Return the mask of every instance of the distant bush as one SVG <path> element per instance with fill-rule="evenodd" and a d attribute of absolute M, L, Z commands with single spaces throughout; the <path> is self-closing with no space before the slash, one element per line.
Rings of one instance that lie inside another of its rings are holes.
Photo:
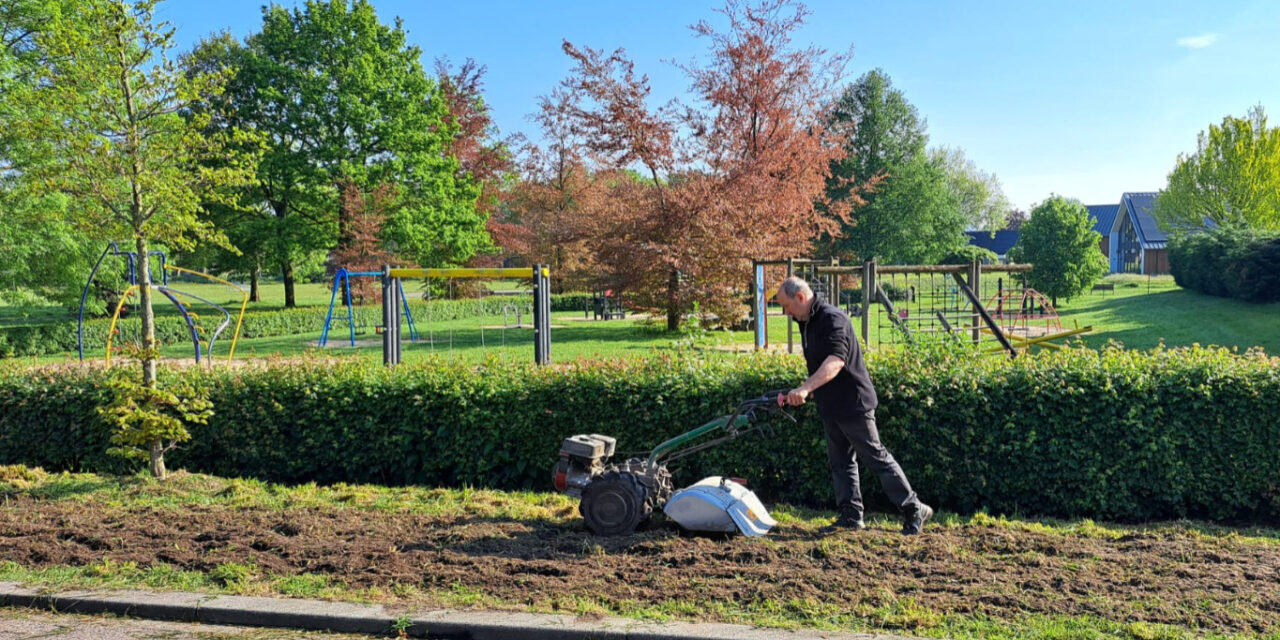
<path fill-rule="evenodd" d="M 1260 303 L 1280 301 L 1280 232 L 1266 232 L 1232 229 L 1216 229 L 1210 232 L 1172 238 L 1168 246 L 1171 273 L 1179 286 L 1209 295 L 1234 298 L 1250 302 Z"/>
<path fill-rule="evenodd" d="M 879 432 L 925 500 L 946 509 L 1130 520 L 1165 518 L 1272 519 L 1280 515 L 1280 360 L 1253 353 L 1242 355 L 1219 349 L 1069 350 L 1013 359 L 980 357 L 963 347 L 933 347 L 869 354 L 871 370 L 880 392 Z M 579 362 L 548 367 L 490 361 L 478 367 L 435 360 L 392 370 L 355 363 L 306 359 L 244 368 L 167 371 L 161 381 L 180 375 L 207 392 L 216 412 L 207 424 L 191 426 L 192 442 L 168 456 L 171 468 L 290 482 L 356 482 L 550 490 L 549 472 L 562 438 L 581 432 L 616 435 L 620 452 L 641 452 L 726 412 L 743 399 L 800 383 L 805 374 L 795 357 L 754 355 L 703 361 L 686 356 L 611 363 Z M 106 454 L 110 432 L 95 409 L 108 401 L 100 368 L 28 368 L 0 365 L 0 464 L 20 463 L 52 470 L 128 471 L 128 463 Z M 752 434 L 678 462 L 674 470 L 681 485 L 711 474 L 744 476 L 764 499 L 829 506 L 831 490 L 822 431 L 811 405 L 795 411 L 800 423 L 775 422 L 776 437 L 765 439 Z M 877 482 L 868 477 L 863 484 L 873 505 L 886 506 Z"/>

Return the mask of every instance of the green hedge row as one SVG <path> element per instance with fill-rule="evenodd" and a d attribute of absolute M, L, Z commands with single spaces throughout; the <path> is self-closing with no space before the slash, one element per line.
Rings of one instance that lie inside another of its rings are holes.
<path fill-rule="evenodd" d="M 54 355 L 77 352 L 77 326 L 75 320 L 57 323 L 25 326 L 0 327 L 0 358 Z M 481 315 L 502 316 L 506 307 L 513 306 L 521 310 L 523 323 L 531 322 L 532 296 L 493 296 L 481 299 L 460 300 L 410 301 L 409 306 L 416 323 L 462 319 Z M 242 339 L 315 333 L 322 330 L 328 306 L 245 312 L 240 334 Z M 157 315 L 156 336 L 161 345 L 190 343 L 190 333 L 183 319 L 175 314 Z M 110 318 L 86 320 L 83 330 L 86 357 L 101 357 L 110 325 Z M 582 311 L 590 296 L 568 294 L 551 296 L 551 311 Z M 119 334 L 112 342 L 136 341 L 140 332 L 140 321 L 136 316 L 117 323 Z M 381 311 L 377 306 L 354 309 L 357 325 L 373 326 L 381 323 Z M 200 312 L 197 325 L 205 331 L 213 330 L 222 319 L 221 313 Z M 228 345 L 236 317 L 233 311 L 230 325 L 221 335 L 219 345 Z M 343 319 L 334 321 L 331 332 L 346 328 L 345 309 L 341 309 Z M 201 340 L 208 339 L 202 332 Z M 511 322 L 516 320 L 512 311 Z"/>
<path fill-rule="evenodd" d="M 1227 229 L 1216 229 L 1209 232 L 1171 239 L 1168 246 L 1171 273 L 1179 286 L 1215 296 L 1236 298 L 1244 301 L 1262 303 L 1280 301 L 1280 232 L 1267 232 Z"/>
<path fill-rule="evenodd" d="M 1076 350 L 1008 360 L 933 349 L 872 356 L 871 367 L 881 393 L 880 433 L 925 501 L 948 509 L 1128 520 L 1186 517 L 1276 521 L 1280 505 L 1280 361 L 1260 355 L 1196 348 L 1145 352 Z M 209 424 L 194 426 L 192 443 L 170 455 L 170 467 L 288 482 L 360 482 L 550 490 L 550 472 L 562 437 L 582 432 L 617 436 L 620 452 L 639 452 L 725 412 L 739 400 L 798 383 L 804 374 L 794 356 L 752 356 L 704 361 L 689 356 L 615 363 L 574 363 L 547 368 L 491 362 L 477 368 L 437 361 L 394 369 L 317 360 L 240 368 L 186 371 L 214 401 L 216 414 Z M 20 463 L 52 469 L 125 471 L 134 467 L 106 455 L 108 433 L 93 409 L 105 402 L 100 370 L 71 367 L 32 369 L 0 367 L 0 463 Z M 811 407 L 803 407 L 797 424 L 777 423 L 772 439 L 752 434 L 679 462 L 674 470 L 680 485 L 712 473 L 745 477 L 765 500 L 829 506 L 831 491 L 821 428 Z M 863 478 L 872 505 L 885 506 L 875 478 Z"/>

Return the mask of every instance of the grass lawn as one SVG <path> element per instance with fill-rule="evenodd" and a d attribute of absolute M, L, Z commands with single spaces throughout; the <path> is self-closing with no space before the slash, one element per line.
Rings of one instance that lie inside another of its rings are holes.
<path fill-rule="evenodd" d="M 533 361 L 534 339 L 529 317 L 524 316 L 522 328 L 506 328 L 502 314 L 443 322 L 418 318 L 415 322 L 420 339 L 410 342 L 407 325 L 402 328 L 402 361 L 407 363 L 434 358 L 480 361 L 487 357 Z M 582 312 L 556 312 L 552 318 L 552 360 L 561 362 L 577 359 L 644 357 L 657 351 L 675 348 L 680 335 L 667 332 L 664 323 L 637 317 L 606 321 L 584 320 Z M 315 346 L 321 334 L 321 324 L 308 334 L 237 340 L 235 359 L 281 356 L 316 355 L 362 358 L 372 363 L 382 363 L 381 337 L 369 327 L 358 328 L 355 347 L 350 346 L 350 332 L 344 320 L 331 326 L 327 347 L 321 350 Z M 748 333 L 710 332 L 698 341 L 699 345 L 730 345 L 729 340 L 740 340 L 739 350 L 749 350 L 751 337 Z M 163 358 L 190 359 L 194 353 L 193 345 L 188 342 L 162 347 Z M 225 336 L 215 344 L 214 361 L 225 361 L 231 341 Z M 62 362 L 75 357 L 73 353 L 27 359 L 34 363 Z M 103 348 L 86 348 L 86 359 L 103 359 Z M 785 344 L 785 326 L 778 322 L 771 332 Z M 708 354 L 731 353 L 731 349 L 708 348 Z M 506 319 L 514 324 L 513 316 Z"/>
<path fill-rule="evenodd" d="M 939 513 L 921 536 L 901 537 L 896 518 L 868 513 L 868 531 L 831 535 L 818 532 L 832 514 L 784 505 L 768 506 L 780 524 L 764 538 L 688 536 L 662 524 L 630 536 L 601 538 L 585 531 L 573 499 L 554 493 L 355 485 L 289 486 L 179 472 L 163 483 L 141 475 L 48 474 L 25 466 L 0 467 L 0 531 L 0 579 L 52 591 L 86 588 L 168 590 L 299 597 L 379 603 L 412 608 L 467 608 L 747 624 L 963 639 L 1102 640 L 1280 639 L 1280 531 L 1182 522 L 1129 525 Z"/>
<path fill-rule="evenodd" d="M 1280 354 L 1280 303 L 1252 304 L 1236 300 L 1205 295 L 1176 287 L 1171 276 L 1151 277 L 1115 274 L 1104 281 L 1115 285 L 1114 291 L 1095 291 L 1057 305 L 1064 327 L 1093 326 L 1093 331 L 1082 336 L 1088 346 L 1101 347 L 1113 339 L 1128 348 L 1150 349 L 1162 342 L 1167 346 L 1212 345 L 1238 347 L 1242 351 L 1251 347 L 1261 347 L 1270 355 Z"/>
<path fill-rule="evenodd" d="M 57 306 L 26 308 L 18 308 L 0 301 L 0 326 L 27 325 L 76 320 L 78 309 L 67 309 Z M 170 288 L 193 294 L 223 306 L 234 314 L 238 312 L 242 299 L 240 292 L 223 285 L 186 276 L 182 279 L 171 279 Z M 299 283 L 294 290 L 298 306 L 328 306 L 331 296 L 331 285 L 322 283 Z M 265 283 L 260 286 L 261 303 L 249 303 L 248 310 L 272 310 L 284 308 L 284 288 L 282 283 Z M 175 308 L 163 295 L 155 294 L 154 307 L 157 314 L 177 315 Z M 201 302 L 192 303 L 193 309 L 200 311 Z M 246 293 L 249 285 L 244 284 Z"/>
<path fill-rule="evenodd" d="M 1080 337 L 1090 347 L 1101 347 L 1114 340 L 1129 348 L 1150 349 L 1162 342 L 1167 346 L 1199 344 L 1262 348 L 1270 354 L 1280 354 L 1280 303 L 1257 305 L 1199 294 L 1176 287 L 1171 278 L 1115 275 L 1104 280 L 1115 285 L 1114 291 L 1091 292 L 1057 305 L 1064 327 L 1093 326 L 1093 331 Z M 663 320 L 629 317 L 625 320 L 585 321 L 581 312 L 553 313 L 552 359 L 562 362 L 579 358 L 619 358 L 643 356 L 655 351 L 694 343 L 711 355 L 750 351 L 754 338 L 752 332 L 705 331 L 690 335 L 666 332 Z M 489 356 L 532 360 L 533 343 L 529 317 L 520 318 L 527 328 L 502 328 L 515 319 L 498 315 L 468 318 L 447 322 L 418 318 L 419 341 L 409 342 L 407 326 L 404 330 L 403 361 L 412 362 L 433 357 L 478 361 Z M 303 335 L 238 340 L 236 358 L 263 357 L 273 355 L 292 356 L 321 352 L 314 347 L 323 325 L 318 321 L 314 331 Z M 332 325 L 326 355 L 350 355 L 381 363 L 381 339 L 366 327 L 352 348 L 344 321 Z M 238 305 L 224 286 L 182 282 L 182 289 L 224 304 L 234 312 Z M 327 306 L 331 292 L 325 284 L 305 284 L 297 286 L 300 305 Z M 788 319 L 776 314 L 769 321 L 769 343 L 776 348 L 786 348 Z M 281 308 L 283 286 L 277 283 L 263 285 L 264 302 L 251 305 L 251 309 Z M 165 358 L 191 358 L 194 350 L 188 343 L 164 347 Z M 226 335 L 216 346 L 215 357 L 224 358 L 231 343 Z M 14 320 L 14 308 L 0 306 L 0 319 Z M 36 358 L 36 362 L 57 362 L 75 355 Z M 32 319 L 64 312 L 38 309 Z M 497 287 L 514 287 L 515 281 L 494 281 Z M 88 357 L 101 358 L 100 348 L 86 351 Z M 157 304 L 157 311 L 171 313 L 171 305 Z M 416 295 L 416 282 L 405 293 Z M 208 319 L 220 315 L 206 312 Z"/>

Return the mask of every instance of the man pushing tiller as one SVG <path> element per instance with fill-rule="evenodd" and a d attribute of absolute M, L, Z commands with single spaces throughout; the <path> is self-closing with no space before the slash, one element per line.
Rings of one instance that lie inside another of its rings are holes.
<path fill-rule="evenodd" d="M 889 498 L 903 514 L 902 534 L 918 534 L 933 514 L 933 509 L 920 500 L 892 455 L 880 442 L 875 422 L 875 412 L 878 400 L 850 320 L 841 310 L 819 297 L 803 279 L 791 275 L 781 283 L 775 299 L 799 326 L 808 376 L 802 385 L 777 398 L 780 405 L 802 406 L 811 395 L 816 402 L 824 427 L 839 516 L 824 532 L 865 529 L 857 459 L 861 456 L 876 474 Z"/>

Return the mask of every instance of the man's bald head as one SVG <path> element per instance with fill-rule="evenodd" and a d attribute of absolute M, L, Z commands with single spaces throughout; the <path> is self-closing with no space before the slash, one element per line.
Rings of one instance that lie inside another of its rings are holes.
<path fill-rule="evenodd" d="M 814 294 L 809 284 L 799 276 L 790 276 L 783 280 L 775 296 L 776 300 L 783 308 L 787 315 L 801 322 L 806 322 L 809 318 Z"/>

